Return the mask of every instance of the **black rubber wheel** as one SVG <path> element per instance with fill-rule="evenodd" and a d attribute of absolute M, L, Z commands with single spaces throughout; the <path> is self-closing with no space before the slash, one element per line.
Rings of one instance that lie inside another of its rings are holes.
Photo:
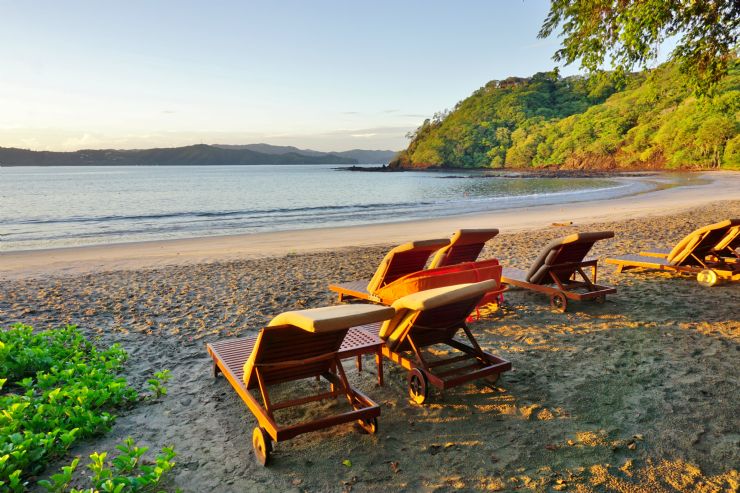
<path fill-rule="evenodd" d="M 550 300 L 550 304 L 553 309 L 561 313 L 565 313 L 567 309 L 567 300 L 566 296 L 562 293 L 556 293 L 551 296 Z"/>
<path fill-rule="evenodd" d="M 252 443 L 256 459 L 261 465 L 266 466 L 269 464 L 271 451 L 272 451 L 272 442 L 270 437 L 265 429 L 260 427 L 255 427 L 253 432 Z"/>
<path fill-rule="evenodd" d="M 368 434 L 376 434 L 379 426 L 377 417 L 374 417 L 368 420 L 364 420 L 362 419 L 358 420 L 358 425 Z"/>
<path fill-rule="evenodd" d="M 417 368 L 415 368 L 408 373 L 407 382 L 408 380 L 409 395 L 412 401 L 421 406 L 426 400 L 428 395 L 428 386 L 427 379 L 423 372 Z"/>
<path fill-rule="evenodd" d="M 709 269 L 704 269 L 697 274 L 697 281 L 701 286 L 706 287 L 712 287 L 718 284 L 719 278 L 715 270 Z"/>

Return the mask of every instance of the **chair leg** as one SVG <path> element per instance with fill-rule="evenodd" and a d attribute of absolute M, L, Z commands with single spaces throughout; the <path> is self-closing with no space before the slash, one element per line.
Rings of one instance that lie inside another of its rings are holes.
<path fill-rule="evenodd" d="M 356 365 L 358 372 L 362 372 L 362 355 L 358 355 L 356 358 Z"/>
<path fill-rule="evenodd" d="M 382 387 L 384 383 L 382 353 L 380 349 L 375 355 L 376 365 L 377 367 L 378 385 Z"/>

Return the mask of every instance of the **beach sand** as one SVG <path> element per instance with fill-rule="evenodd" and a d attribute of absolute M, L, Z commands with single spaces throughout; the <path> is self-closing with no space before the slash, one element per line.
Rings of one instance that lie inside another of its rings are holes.
<path fill-rule="evenodd" d="M 138 388 L 157 370 L 172 370 L 167 396 L 122 412 L 110 434 L 76 446 L 70 453 L 85 457 L 93 451 L 110 450 L 127 435 L 154 448 L 174 444 L 179 462 L 166 485 L 190 492 L 302 491 L 653 491 L 738 491 L 740 458 L 738 408 L 740 389 L 740 284 L 701 288 L 693 277 L 629 272 L 615 276 L 613 266 L 602 265 L 600 280 L 619 289 L 605 304 L 573 302 L 568 314 L 551 313 L 546 296 L 515 290 L 507 293 L 504 309 L 470 325 L 484 348 L 513 362 L 513 368 L 492 388 L 480 383 L 450 389 L 444 396 L 434 389 L 426 406 L 409 403 L 404 370 L 387 362 L 385 387 L 377 387 L 370 357 L 359 374 L 350 360 L 345 363 L 351 382 L 381 404 L 380 432 L 371 437 L 348 425 L 312 433 L 276 445 L 271 467 L 258 466 L 252 455 L 251 434 L 256 421 L 223 377 L 213 380 L 205 343 L 227 337 L 253 334 L 279 312 L 336 303 L 327 283 L 370 276 L 387 249 L 402 236 L 398 231 L 386 245 L 304 253 L 279 252 L 281 256 L 221 261 L 192 256 L 184 263 L 153 268 L 131 261 L 123 271 L 116 262 L 83 268 L 73 262 L 61 269 L 19 264 L 7 270 L 0 288 L 0 326 L 20 322 L 43 328 L 75 323 L 103 346 L 118 342 L 130 353 L 126 376 Z M 559 219 L 575 221 L 573 226 L 510 232 L 502 225 L 502 234 L 488 245 L 481 258 L 497 257 L 506 265 L 526 268 L 548 240 L 580 230 L 615 230 L 616 238 L 598 243 L 592 253 L 600 258 L 670 245 L 698 226 L 740 214 L 740 200 L 707 203 L 675 203 L 675 213 L 652 209 L 619 211 L 619 220 L 605 220 L 592 212 L 587 222 L 573 213 L 578 205 L 566 206 Z M 342 405 L 322 402 L 303 411 L 283 412 L 284 419 L 307 418 Z M 614 204 L 606 206 L 603 217 L 615 217 Z M 401 241 L 417 238 L 418 230 L 410 230 Z M 549 224 L 553 217 L 542 217 L 537 225 Z M 441 225 L 449 235 L 454 221 Z"/>

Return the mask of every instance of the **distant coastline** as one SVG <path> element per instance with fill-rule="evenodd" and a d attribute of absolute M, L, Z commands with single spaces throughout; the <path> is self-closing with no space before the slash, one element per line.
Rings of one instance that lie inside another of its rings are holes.
<path fill-rule="evenodd" d="M 397 153 L 389 150 L 373 150 L 355 149 L 339 152 L 323 152 L 284 146 L 273 146 L 266 144 L 232 145 L 211 145 L 199 144 L 181 147 L 128 150 L 106 149 L 95 149 L 66 152 L 48 151 L 34 151 L 26 149 L 0 147 L 0 167 L 39 166 L 43 167 L 64 166 L 176 166 L 257 165 L 344 164 L 350 165 L 386 163 Z"/>

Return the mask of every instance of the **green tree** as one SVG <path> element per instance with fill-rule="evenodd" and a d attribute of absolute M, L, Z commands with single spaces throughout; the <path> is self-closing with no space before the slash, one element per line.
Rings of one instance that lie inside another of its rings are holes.
<path fill-rule="evenodd" d="M 727 72 L 730 61 L 735 57 L 740 27 L 740 3 L 736 0 L 551 0 L 551 8 L 539 33 L 540 38 L 548 37 L 560 27 L 559 35 L 563 38 L 562 46 L 552 58 L 570 64 L 580 59 L 581 66 L 592 73 L 598 73 L 608 61 L 614 67 L 617 78 L 623 77 L 637 65 L 646 68 L 648 63 L 656 59 L 659 45 L 668 38 L 677 38 L 677 45 L 671 56 L 687 76 L 699 94 L 707 93 Z"/>

